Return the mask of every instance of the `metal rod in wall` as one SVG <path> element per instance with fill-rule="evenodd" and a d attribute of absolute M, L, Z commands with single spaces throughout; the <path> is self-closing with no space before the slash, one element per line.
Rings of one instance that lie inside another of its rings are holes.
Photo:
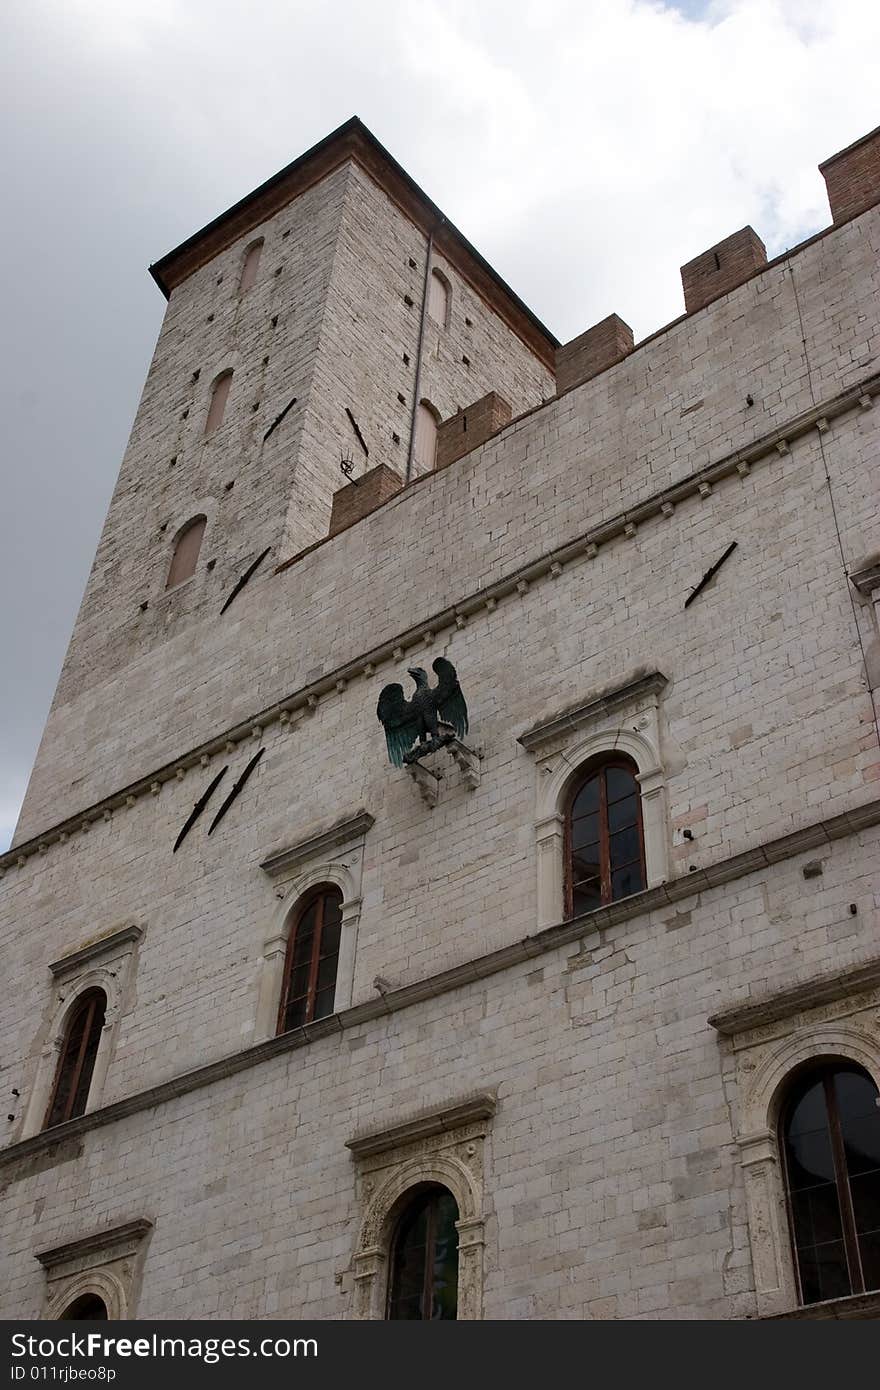
<path fill-rule="evenodd" d="M 405 476 L 405 482 L 409 482 L 412 474 L 415 443 L 415 434 L 420 394 L 421 372 L 424 336 L 427 313 L 428 295 L 433 256 L 434 228 L 428 234 L 426 245 L 426 258 L 416 358 L 407 460 Z"/>

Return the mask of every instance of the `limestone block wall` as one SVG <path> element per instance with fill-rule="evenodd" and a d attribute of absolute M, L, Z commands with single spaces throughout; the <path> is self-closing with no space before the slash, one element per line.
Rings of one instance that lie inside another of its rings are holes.
<path fill-rule="evenodd" d="M 880 211 L 874 209 L 816 241 L 643 345 L 610 370 L 514 423 L 480 449 L 398 495 L 368 519 L 313 551 L 279 575 L 247 588 L 222 620 L 201 626 L 197 644 L 185 630 L 164 640 L 160 656 L 146 651 L 81 693 L 63 688 L 49 722 L 16 838 L 19 842 L 309 683 L 361 658 L 365 650 L 404 632 L 564 543 L 733 452 L 784 429 L 806 411 L 869 378 L 877 355 Z M 789 596 L 788 564 L 820 564 L 817 549 L 809 560 L 800 527 L 811 527 L 827 573 L 837 548 L 837 605 L 849 606 L 843 570 L 872 547 L 873 471 L 867 467 L 877 429 L 875 409 L 841 416 L 824 435 L 816 431 L 756 467 L 738 492 L 725 482 L 698 507 L 682 506 L 665 529 L 652 520 L 623 554 L 615 541 L 583 582 L 585 595 L 613 617 L 614 658 L 598 643 L 587 681 L 618 670 L 626 651 L 624 617 L 634 588 L 617 567 L 655 561 L 645 592 L 663 591 L 673 561 L 683 561 L 677 596 L 713 563 L 744 516 L 743 497 L 782 511 L 783 528 L 772 514 L 754 522 L 773 532 L 777 579 Z M 718 507 L 731 507 L 730 521 L 718 526 Z M 832 512 L 826 472 L 835 490 L 836 523 Z M 652 632 L 657 610 L 648 605 Z"/>
<path fill-rule="evenodd" d="M 748 1317 L 756 1310 L 741 1168 L 734 1143 L 741 1103 L 729 1048 L 706 1023 L 717 1008 L 875 954 L 871 871 L 880 847 L 876 830 L 827 846 L 821 878 L 803 882 L 803 855 L 607 929 L 437 997 L 269 1059 L 259 1065 L 82 1135 L 53 1151 L 18 1160 L 2 1171 L 4 1278 L 0 1283 L 0 1316 L 37 1317 L 42 1309 L 44 1276 L 33 1251 L 138 1217 L 153 1221 L 137 1317 L 351 1317 L 354 1305 L 352 1260 L 364 1205 L 346 1143 L 354 1135 L 478 1091 L 494 1090 L 499 1102 L 486 1139 L 484 1316 L 494 1318 L 575 1317 Z M 191 980 L 190 1027 L 196 1031 L 226 1004 Z"/>

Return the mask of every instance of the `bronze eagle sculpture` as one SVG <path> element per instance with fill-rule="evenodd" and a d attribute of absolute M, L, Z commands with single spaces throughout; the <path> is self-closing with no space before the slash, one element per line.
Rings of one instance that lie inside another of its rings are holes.
<path fill-rule="evenodd" d="M 405 699 L 402 685 L 394 683 L 385 686 L 380 694 L 377 707 L 377 717 L 384 726 L 389 757 L 392 764 L 398 768 L 450 742 L 456 737 L 462 739 L 468 731 L 468 713 L 455 668 L 446 658 L 438 657 L 431 663 L 439 683 L 431 688 L 427 673 L 421 668 L 411 668 L 407 671 L 417 686 L 410 700 Z M 441 734 L 440 723 L 449 726 L 449 731 Z"/>

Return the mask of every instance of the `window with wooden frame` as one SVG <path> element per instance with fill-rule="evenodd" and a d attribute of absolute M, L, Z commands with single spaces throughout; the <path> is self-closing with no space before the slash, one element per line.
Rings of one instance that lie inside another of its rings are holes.
<path fill-rule="evenodd" d="M 332 1014 L 334 1007 L 342 917 L 343 895 L 337 887 L 325 885 L 314 890 L 295 907 L 286 955 L 284 979 L 278 1021 L 278 1032 L 282 1033 Z"/>
<path fill-rule="evenodd" d="M 640 791 L 635 762 L 621 755 L 603 756 L 589 763 L 577 779 L 569 796 L 565 820 L 565 892 L 567 917 L 577 916 L 641 891 L 646 887 L 644 837 Z"/>
<path fill-rule="evenodd" d="M 388 1320 L 457 1320 L 459 1243 L 457 1225 L 459 1213 L 454 1196 L 445 1188 L 438 1185 L 422 1189 L 404 1208 L 392 1242 L 387 1315 Z"/>
<path fill-rule="evenodd" d="M 790 1090 L 780 1116 L 779 1148 L 782 1153 L 790 1230 L 800 1302 L 806 1305 L 880 1289 L 880 1115 L 877 1086 L 861 1068 L 843 1063 L 834 1063 L 802 1072 Z"/>
<path fill-rule="evenodd" d="M 175 587 L 193 576 L 195 572 L 207 522 L 205 515 L 198 515 L 185 524 L 177 536 L 166 581 L 166 590 Z"/>
<path fill-rule="evenodd" d="M 49 1128 L 81 1115 L 85 1112 L 100 1039 L 104 1025 L 107 1001 L 103 990 L 95 989 L 86 992 L 77 1003 L 69 1021 L 58 1065 L 44 1128 Z"/>

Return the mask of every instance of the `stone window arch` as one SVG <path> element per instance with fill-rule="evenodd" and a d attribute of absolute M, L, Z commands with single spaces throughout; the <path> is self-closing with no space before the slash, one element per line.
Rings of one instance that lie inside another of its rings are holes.
<path fill-rule="evenodd" d="M 876 1090 L 880 1090 L 880 960 L 875 959 L 840 972 L 814 977 L 807 982 L 773 994 L 752 997 L 713 1016 L 709 1022 L 729 1043 L 735 1065 L 737 1086 L 736 1133 L 745 1192 L 758 1314 L 769 1316 L 788 1316 L 806 1304 L 792 1240 L 783 1138 L 787 1105 L 803 1078 L 827 1068 L 856 1069 L 865 1075 Z"/>
<path fill-rule="evenodd" d="M 43 1316 L 45 1320 L 126 1320 L 135 1316 L 152 1221 L 141 1217 L 115 1227 L 94 1232 L 57 1246 L 37 1252 L 36 1257 L 45 1270 L 46 1292 Z"/>
<path fill-rule="evenodd" d="M 666 791 L 667 776 L 661 749 L 659 698 L 668 681 L 660 672 L 649 672 L 560 711 L 519 736 L 521 746 L 536 757 L 535 828 L 537 872 L 537 926 L 542 929 L 574 914 L 575 879 L 569 862 L 572 842 L 571 814 L 578 792 L 602 766 L 628 769 L 638 789 L 636 828 L 641 850 L 641 887 L 650 888 L 665 882 L 669 875 L 669 834 Z M 613 865 L 605 865 L 609 901 L 613 901 Z"/>
<path fill-rule="evenodd" d="M 347 1143 L 357 1165 L 363 1214 L 354 1259 L 355 1317 L 378 1320 L 388 1318 L 394 1295 L 394 1259 L 402 1222 L 416 1201 L 429 1191 L 443 1190 L 453 1198 L 457 1214 L 453 1224 L 457 1233 L 457 1284 L 454 1296 L 456 1320 L 479 1320 L 483 1313 L 483 1254 L 485 1235 L 484 1192 L 485 1146 L 490 1122 L 496 1111 L 495 1095 L 485 1093 L 454 1102 L 381 1131 L 357 1137 Z"/>
<path fill-rule="evenodd" d="M 256 282 L 265 239 L 261 237 L 254 241 L 247 247 L 244 257 L 239 284 L 239 293 L 244 296 Z"/>
<path fill-rule="evenodd" d="M 109 1315 L 106 1303 L 100 1295 L 93 1292 L 86 1292 L 78 1296 L 60 1315 L 60 1320 L 109 1320 Z"/>
<path fill-rule="evenodd" d="M 443 329 L 447 328 L 450 320 L 451 302 L 452 295 L 450 282 L 445 274 L 437 268 L 433 268 L 431 273 L 428 294 L 428 313 L 433 322 Z"/>
<path fill-rule="evenodd" d="M 91 1087 L 107 1010 L 107 996 L 101 988 L 93 987 L 78 995 L 67 1012 L 67 1019 L 44 1127 L 49 1128 L 82 1115 L 87 1109 Z"/>
<path fill-rule="evenodd" d="M 174 539 L 172 554 L 165 585 L 166 590 L 174 588 L 191 578 L 195 574 L 207 522 L 207 516 L 201 513 L 190 518 L 178 531 Z"/>

